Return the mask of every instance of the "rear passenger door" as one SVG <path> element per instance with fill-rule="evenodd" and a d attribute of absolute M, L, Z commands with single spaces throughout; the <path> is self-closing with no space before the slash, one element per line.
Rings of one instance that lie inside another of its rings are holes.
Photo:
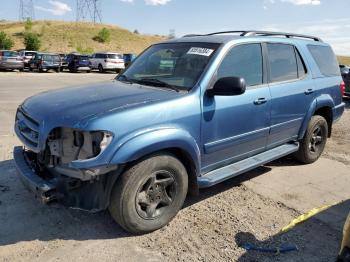
<path fill-rule="evenodd" d="M 268 58 L 269 82 L 271 97 L 271 124 L 267 147 L 272 148 L 297 138 L 301 125 L 314 97 L 314 84 L 312 78 L 308 73 L 306 65 L 295 45 L 280 43 L 266 43 L 266 51 Z"/>

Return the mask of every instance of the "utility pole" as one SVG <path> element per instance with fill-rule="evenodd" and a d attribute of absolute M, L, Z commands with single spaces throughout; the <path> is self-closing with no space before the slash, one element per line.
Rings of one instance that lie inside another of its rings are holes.
<path fill-rule="evenodd" d="M 86 21 L 86 19 L 88 19 L 94 23 L 101 23 L 102 21 L 101 0 L 76 0 L 76 20 L 77 22 L 82 21 Z"/>
<path fill-rule="evenodd" d="M 34 7 L 33 0 L 20 0 L 19 5 L 19 20 L 24 21 L 28 19 L 34 20 L 35 16 L 34 11 Z"/>

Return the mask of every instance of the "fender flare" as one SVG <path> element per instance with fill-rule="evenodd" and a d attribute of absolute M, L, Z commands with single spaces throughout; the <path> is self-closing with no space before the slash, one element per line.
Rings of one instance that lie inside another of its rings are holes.
<path fill-rule="evenodd" d="M 155 152 L 172 148 L 180 149 L 186 152 L 191 159 L 195 168 L 198 173 L 200 172 L 200 162 L 201 160 L 199 147 L 196 141 L 187 131 L 176 128 L 162 128 L 160 129 L 148 131 L 135 136 L 127 136 L 131 138 L 121 144 L 115 152 L 109 164 L 124 164 L 141 158 Z"/>
<path fill-rule="evenodd" d="M 312 117 L 318 109 L 325 107 L 334 108 L 335 105 L 333 100 L 331 96 L 328 94 L 322 94 L 314 99 L 312 102 L 308 111 L 304 118 L 302 125 L 299 132 L 298 138 L 299 140 L 303 138 L 305 133 L 307 129 L 308 124 Z"/>

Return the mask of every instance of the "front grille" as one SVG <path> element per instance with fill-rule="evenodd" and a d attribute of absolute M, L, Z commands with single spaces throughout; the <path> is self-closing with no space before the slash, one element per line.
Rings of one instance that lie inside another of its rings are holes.
<path fill-rule="evenodd" d="M 33 148 L 37 148 L 38 147 L 39 135 L 39 124 L 34 119 L 30 117 L 26 114 L 20 109 L 18 109 L 16 116 L 16 128 L 19 133 L 21 137 L 24 141 L 23 142 Z"/>

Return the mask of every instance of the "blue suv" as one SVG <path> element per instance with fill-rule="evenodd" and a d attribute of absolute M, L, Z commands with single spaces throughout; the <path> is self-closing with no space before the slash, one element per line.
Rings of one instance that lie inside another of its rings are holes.
<path fill-rule="evenodd" d="M 342 80 L 335 56 L 330 46 L 316 37 L 283 33 L 256 31 L 231 31 L 200 35 L 190 35 L 153 45 L 144 51 L 124 72 L 111 82 L 41 93 L 25 100 L 19 107 L 16 114 L 15 131 L 25 147 L 14 147 L 14 156 L 19 176 L 30 190 L 45 203 L 57 201 L 67 206 L 92 211 L 100 211 L 108 208 L 112 216 L 125 230 L 135 233 L 145 233 L 164 227 L 180 210 L 188 193 L 197 194 L 199 188 L 209 187 L 276 159 L 292 154 L 302 163 L 311 164 L 319 158 L 332 131 L 332 126 L 341 116 L 344 110 L 342 99 Z"/>

